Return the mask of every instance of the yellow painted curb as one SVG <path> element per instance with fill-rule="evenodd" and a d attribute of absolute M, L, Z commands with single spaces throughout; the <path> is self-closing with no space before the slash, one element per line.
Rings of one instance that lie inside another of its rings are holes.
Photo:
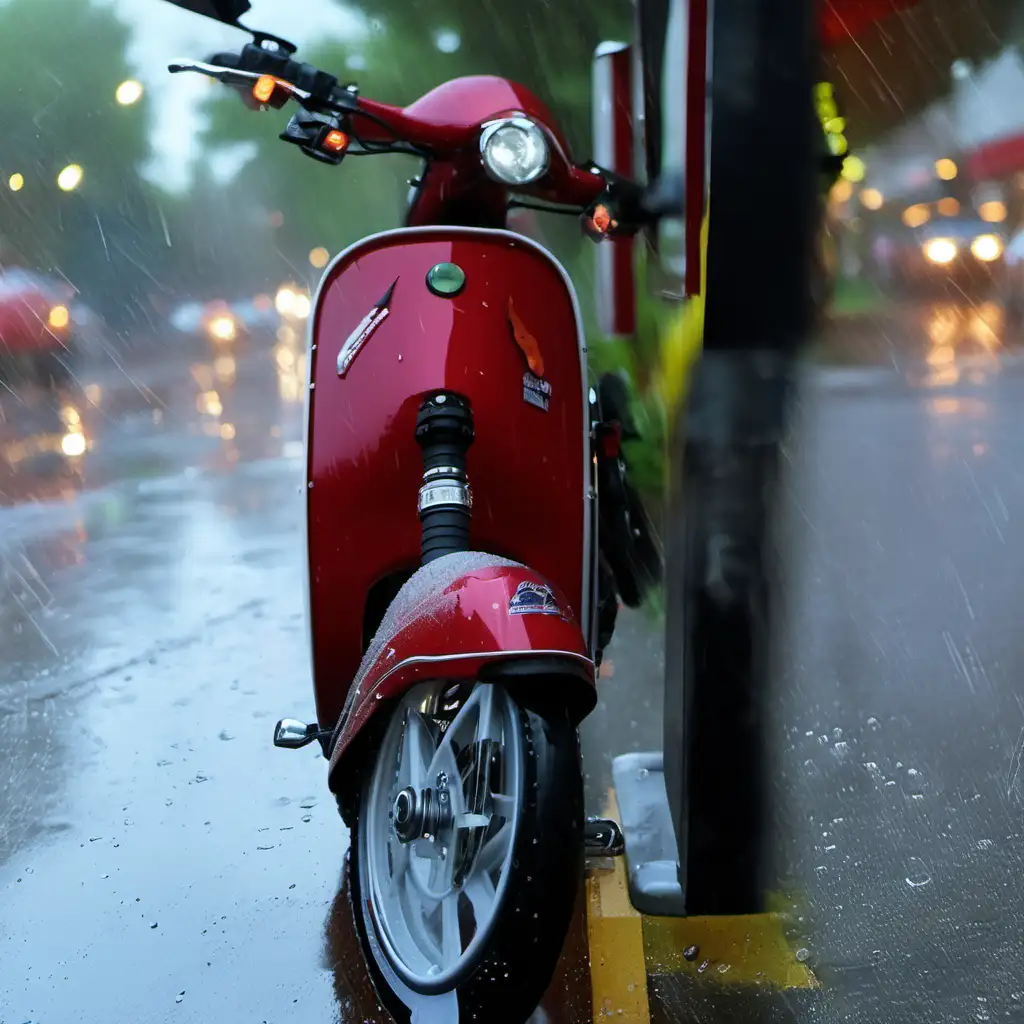
<path fill-rule="evenodd" d="M 702 982 L 730 985 L 765 986 L 783 989 L 818 989 L 820 983 L 807 965 L 798 961 L 784 931 L 785 915 L 777 912 L 739 916 L 681 918 L 641 916 L 631 905 L 624 856 L 592 863 L 587 876 L 587 920 L 594 1021 L 612 1016 L 626 1024 L 650 1024 L 648 977 L 691 974 Z M 611 791 L 605 816 L 618 821 L 618 805 Z M 692 946 L 698 951 L 691 961 L 683 955 Z"/>
<path fill-rule="evenodd" d="M 643 918 L 643 932 L 646 970 L 651 975 L 690 973 L 699 978 L 724 984 L 762 984 L 780 988 L 819 988 L 819 983 L 807 965 L 798 961 L 785 936 L 782 916 L 765 912 L 757 915 L 683 918 Z M 684 951 L 695 946 L 697 951 L 692 961 L 684 957 Z"/>
<path fill-rule="evenodd" d="M 642 917 L 630 904 L 624 857 L 615 857 L 591 866 L 587 879 L 587 923 L 594 1020 L 601 1020 L 610 1016 L 626 1024 L 650 1024 Z M 618 821 L 618 810 L 614 795 L 610 795 L 606 816 Z"/>

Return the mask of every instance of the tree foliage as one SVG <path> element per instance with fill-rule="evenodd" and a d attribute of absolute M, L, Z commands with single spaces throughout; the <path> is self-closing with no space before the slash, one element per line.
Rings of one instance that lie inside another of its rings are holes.
<path fill-rule="evenodd" d="M 79 287 L 93 291 L 138 280 L 141 252 L 139 221 L 144 200 L 137 169 L 148 153 L 146 99 L 125 108 L 115 102 L 117 84 L 132 76 L 125 54 L 130 32 L 111 9 L 79 0 L 13 0 L 0 7 L 0 65 L 4 87 L 0 92 L 0 261 L 28 264 L 60 272 Z M 79 188 L 63 193 L 55 181 L 62 168 L 77 163 L 85 172 Z M 7 185 L 14 173 L 23 176 L 23 187 L 14 192 Z"/>
<path fill-rule="evenodd" d="M 629 29 L 627 0 L 611 0 L 598 9 L 579 0 L 556 3 L 528 0 L 518 5 L 513 18 L 492 0 L 419 0 L 362 0 L 358 6 L 367 16 L 371 31 L 365 40 L 325 43 L 301 53 L 300 57 L 344 79 L 356 78 L 363 94 L 402 107 L 448 79 L 471 74 L 498 74 L 521 82 L 537 93 L 555 113 L 580 159 L 589 157 L 590 68 L 593 49 L 600 40 Z M 249 115 L 228 90 L 211 94 L 204 144 L 214 147 L 243 143 L 254 145 L 254 155 L 241 174 L 245 187 L 269 213 L 281 212 L 283 223 L 277 234 L 279 248 L 300 264 L 312 246 L 324 245 L 332 253 L 367 233 L 395 226 L 401 220 L 407 180 L 417 170 L 414 159 L 393 156 L 349 157 L 339 169 L 316 164 L 276 138 L 283 127 L 286 111 Z M 549 230 L 557 249 L 572 260 L 577 250 L 578 226 L 554 224 Z"/>

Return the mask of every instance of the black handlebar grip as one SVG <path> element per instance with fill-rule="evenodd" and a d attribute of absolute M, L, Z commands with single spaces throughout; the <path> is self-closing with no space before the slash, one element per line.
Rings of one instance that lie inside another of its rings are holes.
<path fill-rule="evenodd" d="M 232 52 L 216 53 L 209 57 L 208 63 L 215 66 L 238 70 L 242 68 L 241 59 L 240 54 Z"/>

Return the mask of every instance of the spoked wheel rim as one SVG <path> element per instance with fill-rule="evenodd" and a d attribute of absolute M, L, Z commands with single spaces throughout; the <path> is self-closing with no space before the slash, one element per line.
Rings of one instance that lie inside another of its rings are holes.
<path fill-rule="evenodd" d="M 503 688 L 489 684 L 444 688 L 430 683 L 409 692 L 395 710 L 380 749 L 360 817 L 359 840 L 368 882 L 363 896 L 382 949 L 391 966 L 411 989 L 425 993 L 451 990 L 476 967 L 500 916 L 518 834 L 524 783 L 523 739 L 518 708 Z M 442 732 L 436 718 L 454 716 Z"/>

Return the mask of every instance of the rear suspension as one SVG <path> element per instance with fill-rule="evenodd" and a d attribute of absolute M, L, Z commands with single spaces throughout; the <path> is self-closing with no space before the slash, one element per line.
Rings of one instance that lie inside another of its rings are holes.
<path fill-rule="evenodd" d="M 472 410 L 467 399 L 450 391 L 434 391 L 422 401 L 417 418 L 416 438 L 423 455 L 423 478 L 419 493 L 418 509 L 421 522 L 421 566 L 452 552 L 469 550 L 469 540 L 472 499 L 466 468 L 466 455 L 474 439 Z"/>

